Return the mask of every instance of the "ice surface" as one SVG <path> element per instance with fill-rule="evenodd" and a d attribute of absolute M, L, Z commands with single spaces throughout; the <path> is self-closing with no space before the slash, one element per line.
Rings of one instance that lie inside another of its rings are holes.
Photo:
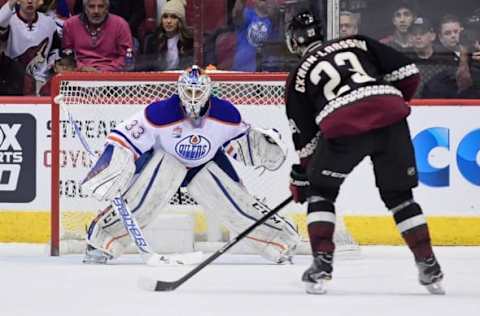
<path fill-rule="evenodd" d="M 354 259 L 337 258 L 333 278 L 329 285 L 329 294 L 321 296 L 306 295 L 299 277 L 312 261 L 309 256 L 296 256 L 294 265 L 276 266 L 255 255 L 223 255 L 173 292 L 146 292 L 136 285 L 141 275 L 169 281 L 177 279 L 192 268 L 191 266 L 172 266 L 148 267 L 135 255 L 125 256 L 108 265 L 85 265 L 80 262 L 81 256 L 48 257 L 44 247 L 4 243 L 0 248 L 0 316 L 88 316 L 92 315 L 113 316 L 133 315 L 138 316 L 196 315 L 215 316 L 305 316 L 309 315 L 324 316 L 348 315 L 353 316 L 397 315 L 406 316 L 459 316 L 480 315 L 480 247 L 436 247 L 437 256 L 446 274 L 444 285 L 448 294 L 444 296 L 433 296 L 417 283 L 416 269 L 407 247 L 362 247 L 361 257 Z"/>

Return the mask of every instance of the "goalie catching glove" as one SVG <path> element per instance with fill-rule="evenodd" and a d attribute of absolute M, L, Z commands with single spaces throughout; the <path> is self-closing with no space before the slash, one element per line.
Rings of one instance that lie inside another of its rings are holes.
<path fill-rule="evenodd" d="M 133 153 L 129 150 L 120 146 L 108 144 L 99 158 L 82 183 L 82 189 L 88 194 L 100 201 L 105 200 L 110 200 L 116 196 L 124 193 L 127 189 L 135 173 L 135 165 Z"/>
<path fill-rule="evenodd" d="M 290 184 L 289 188 L 292 194 L 294 201 L 298 203 L 304 203 L 307 198 L 307 191 L 310 184 L 306 173 L 303 167 L 299 164 L 293 164 L 290 175 Z"/>
<path fill-rule="evenodd" d="M 274 129 L 251 128 L 246 134 L 230 142 L 227 146 L 225 152 L 233 158 L 247 166 L 259 167 L 263 167 L 270 171 L 274 171 L 279 169 L 285 161 L 287 152 L 287 147 L 281 139 L 280 133 Z"/>

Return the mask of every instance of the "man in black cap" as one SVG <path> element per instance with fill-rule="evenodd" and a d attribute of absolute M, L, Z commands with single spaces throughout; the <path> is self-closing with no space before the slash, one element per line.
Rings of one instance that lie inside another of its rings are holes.
<path fill-rule="evenodd" d="M 436 38 L 436 33 L 435 35 L 434 29 L 430 21 L 426 18 L 422 17 L 417 17 L 411 26 L 411 41 L 414 53 L 412 56 L 415 61 L 419 60 L 422 61 L 430 60 L 434 55 L 434 46 L 433 44 Z"/>
<path fill-rule="evenodd" d="M 412 58 L 419 69 L 422 76 L 422 81 L 416 93 L 415 97 L 422 97 L 426 92 L 431 97 L 437 97 L 438 93 L 442 94 L 446 91 L 451 91 L 455 94 L 455 80 L 454 76 L 457 66 L 454 64 L 450 54 L 440 53 L 435 50 L 435 43 L 436 36 L 433 25 L 427 18 L 421 17 L 417 17 L 410 27 L 410 40 L 412 44 L 412 51 L 407 54 L 410 58 Z"/>

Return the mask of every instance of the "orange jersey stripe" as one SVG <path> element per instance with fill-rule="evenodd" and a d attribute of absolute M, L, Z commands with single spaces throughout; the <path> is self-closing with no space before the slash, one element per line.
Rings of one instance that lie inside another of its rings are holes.
<path fill-rule="evenodd" d="M 139 158 L 138 154 L 134 151 L 121 139 L 115 136 L 110 135 L 110 136 L 107 137 L 107 139 L 112 141 L 118 144 L 132 152 L 134 156 L 135 160 Z"/>

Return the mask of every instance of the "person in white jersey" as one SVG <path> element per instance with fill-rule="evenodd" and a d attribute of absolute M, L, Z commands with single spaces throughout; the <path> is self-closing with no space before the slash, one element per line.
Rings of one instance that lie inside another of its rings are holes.
<path fill-rule="evenodd" d="M 198 65 L 180 74 L 177 84 L 177 93 L 164 100 L 152 103 L 143 110 L 128 118 L 109 133 L 103 153 L 83 181 L 82 188 L 96 199 L 108 201 L 121 194 L 141 227 L 148 225 L 169 201 L 180 186 L 185 186 L 190 194 L 206 212 L 212 212 L 232 233 L 239 233 L 263 216 L 268 208 L 247 192 L 226 154 L 248 166 L 263 167 L 270 171 L 278 170 L 285 160 L 286 148 L 277 131 L 256 128 L 243 121 L 240 112 L 231 102 L 216 97 L 211 94 L 212 84 L 210 77 L 202 72 Z M 85 263 L 104 263 L 121 255 L 130 241 L 120 218 L 110 207 L 94 218 L 88 229 Z M 258 228 L 247 237 L 247 243 L 264 257 L 276 263 L 290 261 L 300 240 L 297 231 L 289 221 L 279 216 L 274 216 Z"/>
<path fill-rule="evenodd" d="M 61 45 L 56 23 L 52 18 L 37 10 L 42 5 L 43 1 L 39 0 L 8 0 L 0 9 L 0 37 L 6 38 L 7 43 L 5 53 L 6 56 L 22 64 L 25 68 L 26 74 L 32 77 L 35 86 L 32 90 L 34 94 L 38 94 L 41 88 L 50 77 L 50 70 L 57 59 L 59 59 L 59 50 Z"/>

